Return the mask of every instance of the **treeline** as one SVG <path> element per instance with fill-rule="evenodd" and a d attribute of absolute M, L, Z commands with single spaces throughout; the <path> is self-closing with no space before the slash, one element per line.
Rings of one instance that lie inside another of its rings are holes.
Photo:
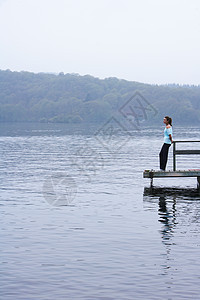
<path fill-rule="evenodd" d="M 106 121 L 112 116 L 119 114 L 121 107 L 134 95 L 136 91 L 145 99 L 146 111 L 144 114 L 153 107 L 157 112 L 153 117 L 152 122 L 155 123 L 159 121 L 167 114 L 171 116 L 180 124 L 198 124 L 200 121 L 200 86 L 161 85 L 152 85 L 122 80 L 115 78 L 109 78 L 102 80 L 89 75 L 81 76 L 77 74 L 67 74 L 61 73 L 57 75 L 41 73 L 37 74 L 29 72 L 11 72 L 10 70 L 0 71 L 0 122 L 13 122 L 17 121 L 24 122 L 59 122 L 70 123 L 93 122 L 97 123 Z"/>

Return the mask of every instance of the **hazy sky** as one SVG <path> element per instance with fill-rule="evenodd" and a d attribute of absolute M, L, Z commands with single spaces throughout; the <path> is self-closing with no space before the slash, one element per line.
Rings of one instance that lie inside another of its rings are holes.
<path fill-rule="evenodd" d="M 82 75 L 89 74 L 99 78 L 116 77 L 134 81 L 149 83 L 159 83 L 200 84 L 200 0 L 195 0 L 0 0 L 0 70 L 9 69 L 13 71 L 51 72 L 78 73 Z"/>

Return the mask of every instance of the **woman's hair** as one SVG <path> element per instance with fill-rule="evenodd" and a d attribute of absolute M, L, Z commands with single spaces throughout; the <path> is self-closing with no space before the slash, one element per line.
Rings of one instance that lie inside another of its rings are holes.
<path fill-rule="evenodd" d="M 172 118 L 168 117 L 170 116 L 165 116 L 166 119 L 171 126 L 172 126 Z"/>

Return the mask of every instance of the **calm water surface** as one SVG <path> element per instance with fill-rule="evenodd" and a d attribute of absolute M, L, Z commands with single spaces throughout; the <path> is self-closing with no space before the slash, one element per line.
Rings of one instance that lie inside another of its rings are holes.
<path fill-rule="evenodd" d="M 0 219 L 1 223 L 0 266 L 0 299 L 46 299 L 131 299 L 200 299 L 200 197 L 196 192 L 196 178 L 156 179 L 153 193 L 149 188 L 149 180 L 141 178 L 144 169 L 158 169 L 158 154 L 161 148 L 163 127 L 157 128 L 146 128 L 131 133 L 97 136 L 93 135 L 100 128 L 53 124 L 13 124 L 0 124 Z M 184 132 L 176 127 L 174 131 L 178 139 L 200 139 L 200 128 L 189 128 Z M 196 156 L 178 158 L 178 168 L 200 168 L 200 158 Z M 172 149 L 170 149 L 168 169 L 172 169 Z"/>

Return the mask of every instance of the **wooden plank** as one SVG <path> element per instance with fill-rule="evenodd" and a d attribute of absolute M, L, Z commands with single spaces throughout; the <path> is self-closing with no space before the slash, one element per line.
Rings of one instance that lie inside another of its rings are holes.
<path fill-rule="evenodd" d="M 173 177 L 200 177 L 200 171 L 199 169 L 197 170 L 188 170 L 170 171 L 166 171 L 164 172 L 152 170 L 151 171 L 147 171 L 147 170 L 143 172 L 143 177 L 146 178 L 156 178 Z"/>
<path fill-rule="evenodd" d="M 172 142 L 179 143 L 192 143 L 196 142 L 200 143 L 200 140 L 177 140 Z"/>
<path fill-rule="evenodd" d="M 181 155 L 196 154 L 200 154 L 200 150 L 175 150 L 174 153 L 176 155 Z"/>

